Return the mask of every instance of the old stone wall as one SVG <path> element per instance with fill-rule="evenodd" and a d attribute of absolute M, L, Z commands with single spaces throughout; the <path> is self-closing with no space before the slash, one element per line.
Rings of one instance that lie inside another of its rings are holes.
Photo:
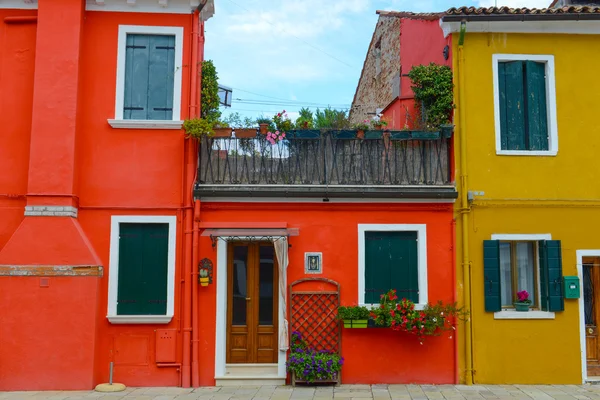
<path fill-rule="evenodd" d="M 401 18 L 393 16 L 380 15 L 368 50 L 359 82 L 357 88 L 350 113 L 350 121 L 354 123 L 374 116 L 377 110 L 385 107 L 399 94 L 400 76 L 400 30 Z"/>

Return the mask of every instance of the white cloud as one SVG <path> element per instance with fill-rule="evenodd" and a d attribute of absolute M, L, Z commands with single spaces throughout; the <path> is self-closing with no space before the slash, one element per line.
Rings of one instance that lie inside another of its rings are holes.
<path fill-rule="evenodd" d="M 496 6 L 507 6 L 515 8 L 527 7 L 528 8 L 547 8 L 550 4 L 552 0 L 478 0 L 479 6 L 483 7 Z"/>

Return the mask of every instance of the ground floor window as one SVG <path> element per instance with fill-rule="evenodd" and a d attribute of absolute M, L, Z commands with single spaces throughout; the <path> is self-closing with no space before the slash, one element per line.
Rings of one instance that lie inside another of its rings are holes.
<path fill-rule="evenodd" d="M 382 225 L 360 224 L 359 229 L 359 304 L 379 304 L 380 296 L 391 289 L 395 289 L 399 297 L 408 299 L 419 305 L 427 304 L 426 241 L 426 225 Z"/>
<path fill-rule="evenodd" d="M 531 307 L 535 308 L 538 304 L 538 270 L 537 243 L 532 241 L 503 241 L 499 242 L 500 256 L 501 284 L 501 298 L 503 307 L 512 308 L 517 299 L 517 295 L 518 291 L 525 290 L 529 293 L 532 301 Z"/>
<path fill-rule="evenodd" d="M 116 216 L 112 219 L 111 242 L 111 251 L 109 271 L 109 300 L 108 319 L 113 323 L 168 323 L 173 316 L 174 308 L 175 217 Z"/>

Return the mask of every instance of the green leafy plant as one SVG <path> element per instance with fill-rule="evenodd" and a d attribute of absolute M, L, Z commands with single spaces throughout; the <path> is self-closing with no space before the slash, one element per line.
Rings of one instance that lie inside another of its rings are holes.
<path fill-rule="evenodd" d="M 214 134 L 213 125 L 206 120 L 202 118 L 195 118 L 193 119 L 185 120 L 183 124 L 183 128 L 188 136 L 193 138 L 200 139 L 205 136 L 213 136 Z"/>
<path fill-rule="evenodd" d="M 213 128 L 229 128 L 230 126 L 228 122 L 224 120 L 216 120 L 213 124 Z"/>
<path fill-rule="evenodd" d="M 314 120 L 314 127 L 318 129 L 332 128 L 335 129 L 348 129 L 351 125 L 346 111 L 340 110 L 336 110 L 329 107 L 322 111 L 319 109 L 316 110 Z"/>
<path fill-rule="evenodd" d="M 202 62 L 201 97 L 201 117 L 213 125 L 221 117 L 221 113 L 219 109 L 220 105 L 220 101 L 218 93 L 218 75 L 216 69 L 212 60 L 206 60 Z"/>
<path fill-rule="evenodd" d="M 412 68 L 408 75 L 411 80 L 416 104 L 421 115 L 422 122 L 428 130 L 438 128 L 440 125 L 450 123 L 453 109 L 453 79 L 451 67 L 431 63 L 428 65 L 419 65 Z"/>
<path fill-rule="evenodd" d="M 366 307 L 362 306 L 339 306 L 338 309 L 338 313 L 337 317 L 341 320 L 360 320 L 369 319 L 370 314 L 370 310 Z"/>
<path fill-rule="evenodd" d="M 267 130 L 273 132 L 276 130 L 275 124 L 274 123 L 272 119 L 267 117 L 266 117 L 263 116 L 256 119 L 256 124 L 260 125 L 261 124 L 266 124 L 268 125 Z"/>
<path fill-rule="evenodd" d="M 285 109 L 280 113 L 274 114 L 273 121 L 276 127 L 276 131 L 285 132 L 287 132 L 293 128 L 293 126 L 292 122 L 287 113 Z"/>
<path fill-rule="evenodd" d="M 371 310 L 370 317 L 374 320 L 376 325 L 390 327 L 396 331 L 403 331 L 416 335 L 421 343 L 422 343 L 426 336 L 436 336 L 440 335 L 442 331 L 451 330 L 455 330 L 454 322 L 457 319 L 463 320 L 468 318 L 468 313 L 463 308 L 459 308 L 456 303 L 452 304 L 444 304 L 440 301 L 434 305 L 430 304 L 426 305 L 423 310 L 416 310 L 415 305 L 412 301 L 405 299 L 399 300 L 395 290 L 391 290 L 381 296 L 379 308 L 375 308 Z"/>
<path fill-rule="evenodd" d="M 357 123 L 352 126 L 353 129 L 366 131 L 367 130 L 370 128 L 371 121 L 368 119 L 366 119 L 361 122 Z"/>
<path fill-rule="evenodd" d="M 239 112 L 234 112 L 223 118 L 222 117 L 222 121 L 227 124 L 227 126 L 238 128 L 253 128 L 257 125 L 256 121 L 251 118 L 247 117 L 242 117 Z"/>
<path fill-rule="evenodd" d="M 299 112 L 299 117 L 296 119 L 295 124 L 296 129 L 312 129 L 313 127 L 313 113 L 307 108 L 301 108 Z"/>
<path fill-rule="evenodd" d="M 383 125 L 383 127 L 387 127 L 388 125 L 387 121 L 380 119 L 375 119 L 371 121 L 371 128 L 376 129 L 380 129 Z"/>
<path fill-rule="evenodd" d="M 345 360 L 337 354 L 329 350 L 323 350 L 317 351 L 308 347 L 300 332 L 294 331 L 291 336 L 291 352 L 286 364 L 288 372 L 294 372 L 296 379 L 311 382 L 322 380 L 328 380 L 334 378 L 340 371 Z"/>

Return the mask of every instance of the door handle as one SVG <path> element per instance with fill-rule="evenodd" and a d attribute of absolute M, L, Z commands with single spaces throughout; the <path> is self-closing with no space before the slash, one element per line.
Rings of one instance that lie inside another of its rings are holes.
<path fill-rule="evenodd" d="M 246 301 L 250 301 L 252 299 L 250 297 L 246 297 Z"/>
<path fill-rule="evenodd" d="M 588 334 L 591 334 L 589 335 L 593 334 L 594 331 L 593 328 L 588 328 Z"/>

